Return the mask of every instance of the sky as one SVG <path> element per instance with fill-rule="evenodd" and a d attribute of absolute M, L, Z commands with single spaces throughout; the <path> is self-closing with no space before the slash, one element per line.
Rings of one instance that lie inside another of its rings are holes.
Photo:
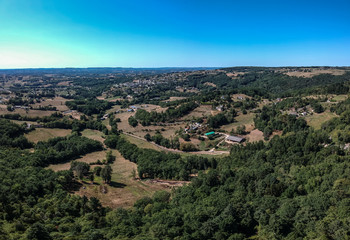
<path fill-rule="evenodd" d="M 148 0 L 0 0 L 0 68 L 37 68 L 60 67 L 217 67 L 240 66 L 350 66 L 350 0 L 325 1 L 321 0 L 254 0 L 229 1 L 217 0 L 164 0 L 158 1 Z"/>

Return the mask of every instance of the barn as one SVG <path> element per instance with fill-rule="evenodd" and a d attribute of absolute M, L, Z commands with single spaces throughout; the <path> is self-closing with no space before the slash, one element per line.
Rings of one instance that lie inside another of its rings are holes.
<path fill-rule="evenodd" d="M 226 139 L 227 142 L 233 142 L 240 143 L 244 141 L 246 139 L 241 137 L 235 136 L 228 136 Z"/>

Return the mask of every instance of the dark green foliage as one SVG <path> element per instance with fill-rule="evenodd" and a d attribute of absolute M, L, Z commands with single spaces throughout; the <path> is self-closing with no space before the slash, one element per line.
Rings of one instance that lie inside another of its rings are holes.
<path fill-rule="evenodd" d="M 148 141 L 152 141 L 157 144 L 164 147 L 169 148 L 175 149 L 179 149 L 180 145 L 180 143 L 178 137 L 172 138 L 173 139 L 168 139 L 164 137 L 158 132 L 153 136 L 151 138 L 150 134 L 149 137 L 146 133 L 145 138 Z"/>
<path fill-rule="evenodd" d="M 59 137 L 50 139 L 46 142 L 38 142 L 35 148 L 35 155 L 41 159 L 41 165 L 55 164 L 68 161 L 76 158 L 82 155 L 92 152 L 101 150 L 104 148 L 100 142 L 84 137 L 72 135 L 68 137 Z"/>
<path fill-rule="evenodd" d="M 275 105 L 271 106 L 272 107 L 264 106 L 262 109 L 261 113 L 256 115 L 254 121 L 255 125 L 259 130 L 264 132 L 264 137 L 269 137 L 273 131 L 278 130 L 283 131 L 284 134 L 288 132 L 295 131 L 293 132 L 300 131 L 309 128 L 305 120 L 301 118 L 297 118 L 296 116 L 292 115 L 283 114 L 277 109 Z"/>
<path fill-rule="evenodd" d="M 212 128 L 218 128 L 223 125 L 231 123 L 234 121 L 234 118 L 237 114 L 235 110 L 233 109 L 224 113 L 220 113 L 213 116 L 211 116 L 208 118 L 208 122 L 207 122 L 209 127 Z"/>
<path fill-rule="evenodd" d="M 82 162 L 72 161 L 70 170 L 74 172 L 75 172 L 79 179 L 83 179 L 84 176 L 87 176 L 90 170 L 90 165 L 84 162 Z"/>
<path fill-rule="evenodd" d="M 321 104 L 317 103 L 311 105 L 314 110 L 315 113 L 320 113 L 324 112 L 324 109 Z"/>
<path fill-rule="evenodd" d="M 184 103 L 176 107 L 171 106 L 164 112 L 158 113 L 154 111 L 150 112 L 147 111 L 143 109 L 138 109 L 136 112 L 135 117 L 143 126 L 147 126 L 156 123 L 169 121 L 173 121 L 189 113 L 193 110 L 198 107 L 198 104 L 193 101 L 186 103 Z"/>
<path fill-rule="evenodd" d="M 186 152 L 198 151 L 199 150 L 194 144 L 190 143 L 181 143 L 180 146 L 180 150 Z"/>
<path fill-rule="evenodd" d="M 113 151 L 108 151 L 106 155 L 106 160 L 107 164 L 110 164 L 114 162 L 116 158 L 117 157 L 113 155 L 112 152 Z"/>
<path fill-rule="evenodd" d="M 111 181 L 111 179 L 112 169 L 110 165 L 105 166 L 104 168 L 102 168 L 101 172 L 101 176 L 104 182 L 108 183 L 109 185 Z"/>
<path fill-rule="evenodd" d="M 98 166 L 96 167 L 95 167 L 93 171 L 96 176 L 100 176 L 100 175 L 102 168 L 103 167 Z"/>
<path fill-rule="evenodd" d="M 7 146 L 18 147 L 23 149 L 32 147 L 34 145 L 28 141 L 23 135 L 24 134 L 26 130 L 26 126 L 20 126 L 16 124 L 4 119 L 0 119 L 0 146 Z"/>
<path fill-rule="evenodd" d="M 132 116 L 131 116 L 128 118 L 128 122 L 130 126 L 135 127 L 138 125 L 138 121 Z"/>
<path fill-rule="evenodd" d="M 112 107 L 113 105 L 111 102 L 99 100 L 92 98 L 92 99 L 67 101 L 66 104 L 70 109 L 79 111 L 89 116 L 93 114 L 99 114 L 104 112 Z"/>
<path fill-rule="evenodd" d="M 121 137 L 116 135 L 109 135 L 105 141 L 106 145 L 111 148 L 116 148 L 122 155 L 122 156 L 130 161 L 137 163 L 138 167 L 138 171 L 140 178 L 151 178 L 174 179 L 189 180 L 189 173 L 195 173 L 200 170 L 204 170 L 210 168 L 215 168 L 217 163 L 215 159 L 210 159 L 194 156 L 184 158 L 177 154 L 161 152 L 150 149 L 143 149 L 139 148 L 135 145 L 130 143 Z"/>

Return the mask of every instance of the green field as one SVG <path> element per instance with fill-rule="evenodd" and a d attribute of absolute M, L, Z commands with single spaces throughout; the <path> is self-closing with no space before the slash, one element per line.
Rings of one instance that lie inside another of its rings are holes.
<path fill-rule="evenodd" d="M 313 115 L 306 116 L 305 119 L 310 126 L 317 130 L 318 129 L 320 129 L 322 124 L 327 121 L 337 116 L 336 114 L 329 111 L 325 111 L 324 113 L 318 114 L 314 113 Z"/>

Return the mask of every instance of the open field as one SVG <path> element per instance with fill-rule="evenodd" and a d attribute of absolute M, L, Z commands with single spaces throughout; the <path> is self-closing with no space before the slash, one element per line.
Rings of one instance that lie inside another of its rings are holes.
<path fill-rule="evenodd" d="M 261 130 L 255 129 L 253 130 L 248 134 L 244 136 L 247 140 L 247 142 L 253 142 L 262 141 L 260 140 L 264 141 L 264 139 L 263 132 L 259 131 Z"/>
<path fill-rule="evenodd" d="M 105 138 L 104 139 L 104 134 L 101 132 L 97 130 L 86 129 L 80 133 L 82 133 L 82 136 L 95 140 L 100 141 L 102 143 L 104 142 Z"/>
<path fill-rule="evenodd" d="M 138 138 L 123 134 L 123 137 L 131 143 L 136 145 L 141 148 L 146 148 L 155 150 L 160 151 L 164 150 L 163 149 L 149 142 L 138 139 Z"/>
<path fill-rule="evenodd" d="M 252 131 L 254 128 L 254 120 L 255 114 L 253 113 L 250 113 L 246 114 L 241 114 L 236 117 L 235 118 L 235 122 L 233 123 L 222 126 L 221 127 L 220 129 L 230 132 L 233 128 L 235 129 L 239 126 L 245 125 L 244 126 L 246 127 L 246 131 Z"/>
<path fill-rule="evenodd" d="M 213 110 L 211 105 L 202 105 L 195 109 L 190 113 L 181 118 L 181 120 L 190 120 L 194 117 L 195 118 L 201 117 L 214 115 L 220 112 L 216 110 Z"/>
<path fill-rule="evenodd" d="M 337 102 L 343 101 L 347 99 L 348 95 L 335 95 L 331 97 L 331 100 Z"/>
<path fill-rule="evenodd" d="M 159 184 L 155 184 L 145 181 L 137 180 L 132 177 L 132 171 L 137 169 L 136 164 L 124 159 L 117 151 L 113 151 L 113 154 L 116 155 L 116 161 L 112 165 L 113 172 L 112 175 L 112 181 L 111 186 L 102 183 L 101 179 L 96 179 L 97 184 L 84 183 L 82 187 L 75 193 L 81 196 L 93 197 L 97 197 L 99 199 L 103 206 L 107 206 L 112 208 L 125 207 L 123 208 L 131 207 L 139 199 L 146 196 L 151 196 L 157 191 L 161 190 L 165 190 L 170 191 L 171 189 L 166 187 Z M 104 185 L 108 193 L 104 193 L 100 191 L 100 186 Z"/>
<path fill-rule="evenodd" d="M 70 109 L 65 105 L 65 103 L 67 100 L 61 97 L 56 97 L 52 99 L 46 99 L 40 102 L 41 103 L 36 103 L 32 105 L 33 107 L 37 108 L 41 106 L 43 107 L 47 106 L 51 106 L 56 107 L 56 109 L 60 111 L 65 111 Z"/>
<path fill-rule="evenodd" d="M 188 97 L 171 97 L 167 100 L 163 100 L 162 102 L 170 102 L 178 100 L 186 99 Z"/>
<path fill-rule="evenodd" d="M 296 70 L 280 70 L 280 71 L 289 76 L 304 77 L 312 77 L 316 75 L 325 74 L 339 75 L 343 75 L 346 71 L 345 70 L 337 69 L 332 69 L 308 68 L 304 68 L 304 69 L 300 69 Z M 305 72 L 302 70 L 306 69 L 308 72 Z"/>
<path fill-rule="evenodd" d="M 226 73 L 227 76 L 233 78 L 231 79 L 236 79 L 238 75 L 243 75 L 246 73 L 244 72 L 230 72 Z"/>
<path fill-rule="evenodd" d="M 120 118 L 121 120 L 122 121 L 118 123 L 118 129 L 122 130 L 125 132 L 131 132 L 135 135 L 143 138 L 146 133 L 150 133 L 152 135 L 154 134 L 156 130 L 157 130 L 161 131 L 162 135 L 167 138 L 171 138 L 170 137 L 175 135 L 175 131 L 179 129 L 180 127 L 184 128 L 186 124 L 185 123 L 181 123 L 167 124 L 167 126 L 145 126 L 145 127 L 140 124 L 139 124 L 135 127 L 131 127 L 128 122 L 128 118 L 135 115 L 135 112 L 127 112 L 126 109 L 120 109 L 120 106 L 115 106 L 114 108 L 108 111 L 108 113 L 115 112 L 116 110 L 123 111 L 116 114 L 115 115 L 116 118 Z M 166 110 L 168 108 L 163 108 L 159 106 L 150 104 L 146 105 L 134 105 L 137 107 L 141 107 L 147 111 L 152 111 L 161 112 Z M 109 127 L 108 122 L 109 120 L 105 120 L 105 125 Z M 162 131 L 162 129 L 164 130 L 166 131 Z"/>
<path fill-rule="evenodd" d="M 85 155 L 80 158 L 76 159 L 75 161 L 90 163 L 95 162 L 98 160 L 101 160 L 105 159 L 106 153 L 106 151 L 99 151 L 97 152 L 93 152 Z M 52 164 L 47 168 L 54 170 L 52 171 L 56 171 L 69 170 L 70 168 L 71 162 L 67 162 L 67 163 L 56 164 Z"/>
<path fill-rule="evenodd" d="M 305 117 L 305 119 L 309 125 L 315 129 L 320 129 L 322 124 L 327 121 L 337 116 L 336 114 L 331 112 L 328 110 L 324 112 L 319 114 L 314 113 L 313 115 L 309 115 Z"/>
<path fill-rule="evenodd" d="M 23 116 L 36 117 L 40 117 L 49 116 L 57 111 L 48 111 L 34 110 L 16 109 L 13 111 L 8 111 L 6 105 L 0 105 L 0 115 L 7 114 L 19 114 Z"/>
<path fill-rule="evenodd" d="M 67 129 L 49 128 L 37 128 L 33 131 L 32 131 L 27 134 L 25 134 L 25 137 L 30 141 L 36 143 L 39 141 L 46 141 L 51 138 L 58 137 L 63 137 L 69 135 L 71 132 L 71 130 Z"/>
<path fill-rule="evenodd" d="M 216 151 L 212 152 L 208 151 L 186 152 L 183 152 L 179 150 L 173 149 L 168 149 L 157 145 L 152 143 L 153 142 L 148 142 L 145 140 L 138 139 L 138 137 L 137 136 L 133 136 L 125 135 L 124 133 L 123 137 L 124 137 L 130 142 L 136 145 L 140 148 L 144 148 L 153 149 L 158 151 L 162 151 L 171 152 L 182 155 L 183 156 L 191 156 L 196 155 L 206 157 L 220 157 L 227 156 L 229 152 L 225 151 Z"/>
<path fill-rule="evenodd" d="M 139 199 L 146 196 L 152 196 L 156 191 L 163 190 L 170 191 L 171 189 L 162 184 L 157 183 L 153 183 L 150 181 L 143 181 L 134 179 L 132 175 L 133 170 L 137 171 L 137 165 L 123 158 L 118 151 L 112 150 L 117 159 L 115 161 L 111 166 L 113 170 L 112 177 L 112 182 L 110 186 L 103 183 L 100 177 L 96 177 L 94 185 L 92 183 L 83 181 L 79 190 L 74 193 L 81 196 L 94 197 L 99 199 L 103 206 L 114 208 L 123 207 L 131 207 Z M 98 159 L 102 160 L 106 156 L 106 151 L 100 151 L 85 155 L 82 158 L 75 160 L 89 163 L 97 161 Z M 66 170 L 70 169 L 70 162 L 62 164 L 50 165 L 49 168 L 55 171 Z M 101 191 L 102 185 L 106 190 L 106 194 Z M 91 166 L 93 170 L 95 166 Z"/>

